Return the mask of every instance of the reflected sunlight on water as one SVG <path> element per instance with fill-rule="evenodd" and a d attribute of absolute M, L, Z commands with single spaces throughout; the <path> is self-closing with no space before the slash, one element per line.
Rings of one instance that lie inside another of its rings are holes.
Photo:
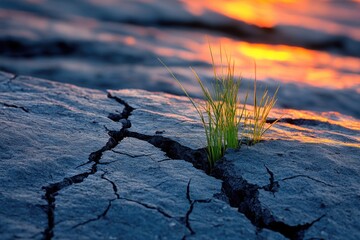
<path fill-rule="evenodd" d="M 360 76 L 358 72 L 360 68 L 360 61 L 358 58 L 333 55 L 329 53 L 306 49 L 304 48 L 281 45 L 276 45 L 256 44 L 237 41 L 227 38 L 218 38 L 213 36 L 208 39 L 213 51 L 215 59 L 220 59 L 220 55 L 219 50 L 221 46 L 227 53 L 233 57 L 236 63 L 237 69 L 236 74 L 249 78 L 254 78 L 254 61 L 256 62 L 257 74 L 257 78 L 263 80 L 269 79 L 279 81 L 285 83 L 296 83 L 302 85 L 332 89 L 340 89 L 351 88 L 360 92 Z M 188 50 L 168 48 L 159 47 L 157 52 L 162 55 L 170 56 L 174 57 L 179 56 L 184 59 L 196 61 L 205 61 L 211 64 L 211 60 L 208 46 L 205 39 L 202 44 L 195 44 L 189 41 L 184 43 Z"/>
<path fill-rule="evenodd" d="M 277 25 L 282 25 L 303 26 L 308 28 L 325 30 L 330 33 L 344 33 L 349 34 L 355 38 L 360 39 L 360 33 L 356 27 L 344 26 L 335 21 L 328 21 L 328 16 L 332 16 L 336 18 L 348 19 L 349 22 L 354 19 L 358 14 L 357 9 L 352 7 L 351 3 L 345 6 L 340 3 L 346 4 L 345 1 L 339 1 L 339 5 L 333 4 L 328 4 L 324 1 L 303 0 L 299 1 L 295 0 L 244 0 L 240 1 L 236 0 L 229 0 L 223 1 L 219 0 L 205 1 L 199 1 L 183 0 L 190 11 L 197 14 L 201 14 L 206 10 L 211 10 L 225 15 L 231 18 L 239 20 L 262 27 L 273 27 Z"/>

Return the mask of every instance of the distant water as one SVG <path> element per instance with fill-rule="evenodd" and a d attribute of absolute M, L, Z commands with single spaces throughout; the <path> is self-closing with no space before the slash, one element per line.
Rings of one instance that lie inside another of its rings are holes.
<path fill-rule="evenodd" d="M 255 75 L 254 70 L 254 63 L 256 63 L 256 76 L 262 86 L 268 85 L 271 91 L 281 85 L 278 103 L 278 107 L 318 111 L 332 111 L 355 117 L 360 119 L 360 2 L 347 0 L 302 1 L 282 0 L 268 2 L 259 0 L 225 1 L 101 0 L 0 0 L 0 70 L 65 82 L 87 87 L 101 89 L 138 88 L 154 91 L 161 91 L 178 94 L 182 94 L 176 82 L 172 79 L 158 60 L 159 57 L 172 69 L 193 95 L 200 96 L 200 91 L 188 66 L 194 67 L 203 79 L 211 79 L 212 71 L 208 43 L 213 47 L 215 59 L 218 59 L 220 44 L 236 61 L 238 67 L 236 71 L 243 76 L 243 88 L 247 89 Z"/>

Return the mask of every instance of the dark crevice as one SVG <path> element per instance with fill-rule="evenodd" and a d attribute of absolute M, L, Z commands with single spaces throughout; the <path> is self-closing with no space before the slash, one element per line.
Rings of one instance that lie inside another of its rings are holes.
<path fill-rule="evenodd" d="M 301 177 L 306 178 L 307 178 L 316 182 L 321 183 L 327 186 L 331 187 L 335 187 L 335 186 L 319 180 L 309 176 L 300 174 L 301 175 L 297 175 L 289 177 L 284 178 L 279 181 L 284 181 L 293 179 Z"/>
<path fill-rule="evenodd" d="M 109 182 L 112 186 L 114 194 L 116 197 L 116 199 L 120 199 L 120 195 L 119 195 L 117 186 L 116 186 L 115 182 L 114 182 L 104 176 L 108 173 L 106 172 L 104 172 L 101 176 L 101 178 Z"/>
<path fill-rule="evenodd" d="M 209 163 L 208 165 L 206 150 L 204 149 L 194 150 L 188 147 L 184 146 L 177 142 L 169 138 L 164 137 L 160 135 L 153 136 L 129 131 L 127 129 L 125 135 L 128 137 L 132 137 L 141 140 L 146 141 L 156 147 L 161 149 L 162 151 L 166 153 L 166 156 L 172 159 L 181 159 L 191 163 L 194 167 L 198 169 L 203 170 L 208 173 L 210 172 Z"/>
<path fill-rule="evenodd" d="M 130 137 L 145 141 L 162 150 L 169 159 L 165 159 L 162 161 L 173 160 L 184 160 L 190 163 L 196 168 L 202 170 L 207 174 L 223 181 L 222 186 L 222 192 L 228 199 L 230 206 L 238 208 L 238 211 L 242 213 L 259 229 L 265 228 L 280 233 L 287 238 L 296 240 L 303 239 L 306 230 L 311 227 L 314 223 L 321 220 L 322 216 L 309 223 L 301 224 L 294 226 L 289 225 L 276 219 L 269 210 L 262 205 L 259 199 L 259 190 L 262 189 L 275 193 L 279 187 L 278 181 L 276 181 L 273 173 L 269 168 L 265 166 L 269 175 L 269 184 L 263 187 L 247 182 L 242 176 L 234 176 L 230 170 L 234 168 L 227 162 L 225 163 L 226 156 L 215 164 L 214 168 L 210 169 L 207 159 L 206 149 L 192 149 L 181 144 L 169 138 L 158 135 L 153 136 L 130 131 L 131 123 L 128 119 L 134 108 L 121 99 L 108 93 L 108 97 L 116 101 L 124 106 L 123 112 L 116 114 L 111 114 L 107 117 L 114 121 L 122 123 L 122 128 L 118 131 L 113 131 L 106 129 L 110 137 L 106 144 L 100 149 L 90 154 L 88 162 L 82 165 L 93 163 L 89 171 L 68 178 L 64 178 L 63 181 L 51 184 L 42 188 L 46 191 L 44 198 L 47 200 L 46 210 L 48 217 L 48 225 L 43 234 L 44 239 L 51 239 L 53 236 L 55 204 L 55 197 L 60 190 L 71 185 L 83 182 L 90 175 L 97 173 L 97 167 L 104 152 L 112 150 L 116 153 L 123 154 L 133 157 L 140 157 L 140 155 L 133 155 L 113 150 L 123 138 Z M 166 218 L 173 218 L 172 216 L 159 207 L 128 198 L 120 197 L 116 184 L 105 176 L 106 172 L 101 175 L 101 178 L 109 182 L 112 186 L 116 198 L 110 200 L 106 209 L 98 216 L 85 222 L 75 225 L 74 228 L 84 225 L 90 222 L 96 221 L 105 217 L 112 205 L 113 201 L 120 199 L 138 204 L 148 209 L 155 210 Z M 196 204 L 199 203 L 207 203 L 212 200 L 195 200 L 191 199 L 190 187 L 191 179 L 190 179 L 187 186 L 186 197 L 189 203 L 189 208 L 182 220 L 188 230 L 188 234 L 184 235 L 183 239 L 195 234 L 190 223 L 190 217 Z M 308 177 L 299 175 L 293 177 L 285 178 L 280 181 L 288 180 L 297 177 Z"/>
<path fill-rule="evenodd" d="M 159 135 L 151 136 L 126 130 L 125 136 L 145 141 L 160 149 L 165 152 L 168 157 L 174 160 L 181 159 L 186 161 L 192 163 L 195 168 L 202 170 L 207 174 L 223 181 L 222 186 L 222 191 L 228 198 L 230 206 L 238 208 L 238 211 L 242 213 L 251 221 L 253 225 L 260 229 L 265 228 L 277 232 L 290 239 L 298 240 L 303 239 L 305 231 L 312 226 L 312 224 L 320 220 L 322 216 L 312 222 L 293 226 L 287 224 L 276 219 L 269 210 L 262 205 L 259 199 L 259 190 L 262 189 L 275 193 L 278 189 L 280 184 L 275 179 L 274 175 L 270 169 L 265 166 L 269 175 L 269 185 L 262 187 L 248 182 L 240 176 L 233 176 L 230 169 L 233 169 L 226 160 L 226 156 L 217 162 L 211 172 L 207 160 L 206 150 L 202 149 L 194 150 L 168 138 Z M 193 201 L 189 198 L 190 202 L 190 206 L 187 216 L 191 213 L 195 203 L 200 201 Z M 191 234 L 194 230 L 189 230 Z M 184 240 L 188 236 L 184 236 Z M 187 198 L 189 193 L 188 190 Z"/>
<path fill-rule="evenodd" d="M 189 179 L 187 186 L 186 194 L 186 198 L 188 201 L 190 206 L 189 207 L 183 220 L 185 223 L 186 227 L 190 233 L 190 236 L 196 234 L 192 227 L 191 228 L 190 220 L 190 216 L 193 211 L 194 208 L 196 203 L 207 203 L 211 202 L 211 199 L 198 199 L 192 200 L 191 197 L 191 193 L 190 189 L 191 179 Z M 184 235 L 182 239 L 185 240 L 189 235 L 187 234 L 185 235 Z"/>
<path fill-rule="evenodd" d="M 127 103 L 121 99 L 108 93 L 107 97 L 115 100 L 119 103 L 125 106 L 121 114 L 122 118 L 123 119 L 119 120 L 122 124 L 122 128 L 118 131 L 110 130 L 105 126 L 104 125 L 105 129 L 110 137 L 106 145 L 97 151 L 93 152 L 89 155 L 89 159 L 87 162 L 77 166 L 77 168 L 93 162 L 99 161 L 101 159 L 102 155 L 105 151 L 107 151 L 111 150 L 117 146 L 119 142 L 123 140 L 126 136 L 125 135 L 126 129 L 131 127 L 131 123 L 128 119 L 128 118 L 131 114 L 131 112 L 135 109 L 132 107 Z"/>
<path fill-rule="evenodd" d="M 124 126 L 118 131 L 113 131 L 115 130 L 108 131 L 108 134 L 110 137 L 105 145 L 100 149 L 96 151 L 91 153 L 88 158 L 88 161 L 76 167 L 77 168 L 81 167 L 88 164 L 92 162 L 95 162 L 99 164 L 101 163 L 99 162 L 104 152 L 109 151 L 116 147 L 119 143 L 120 142 L 126 137 L 125 132 L 126 132 L 126 128 L 124 128 Z"/>
<path fill-rule="evenodd" d="M 275 231 L 282 233 L 282 234 L 290 239 L 303 239 L 306 231 L 308 229 L 315 223 L 321 220 L 325 215 L 323 215 L 309 223 L 301 224 L 294 226 L 290 226 L 282 222 L 276 221 L 271 222 L 269 225 L 270 228 Z"/>
<path fill-rule="evenodd" d="M 100 160 L 104 152 L 111 150 L 117 146 L 126 136 L 124 134 L 127 128 L 131 127 L 131 125 L 127 119 L 131 114 L 134 109 L 126 103 L 117 97 L 112 97 L 109 93 L 107 97 L 114 99 L 125 106 L 121 115 L 125 118 L 121 122 L 123 127 L 118 131 L 108 131 L 108 134 L 110 137 L 106 144 L 100 149 L 94 152 L 90 153 L 88 162 L 80 165 L 77 167 L 83 166 L 90 163 L 93 163 L 91 167 L 88 171 L 69 177 L 65 178 L 59 182 L 50 184 L 41 188 L 45 190 L 44 198 L 47 202 L 47 204 L 44 208 L 47 214 L 48 224 L 46 228 L 43 233 L 43 239 L 49 240 L 53 238 L 54 234 L 53 230 L 55 226 L 54 222 L 55 218 L 55 210 L 56 206 L 55 202 L 57 193 L 63 189 L 72 185 L 82 183 L 88 176 L 93 175 L 97 172 L 97 165 L 100 164 Z M 112 203 L 115 199 L 110 200 L 108 205 L 104 212 L 93 219 L 91 219 L 83 223 L 77 224 L 74 228 L 85 224 L 89 222 L 95 221 L 105 216 L 110 208 Z M 104 173 L 101 177 L 105 180 L 112 182 L 106 178 Z M 117 189 L 115 184 L 112 189 Z"/>
<path fill-rule="evenodd" d="M 27 113 L 31 112 L 30 111 L 24 107 L 15 105 L 14 104 L 10 104 L 2 102 L 0 102 L 0 104 L 1 104 L 6 107 L 13 108 L 17 108 L 22 110 Z"/>
<path fill-rule="evenodd" d="M 232 167 L 223 163 L 227 160 L 225 159 L 218 162 L 213 171 L 213 176 L 219 179 L 223 180 L 222 190 L 227 196 L 232 207 L 237 207 L 239 212 L 243 213 L 252 223 L 255 226 L 260 229 L 265 228 L 280 233 L 286 237 L 293 240 L 303 239 L 305 231 L 315 222 L 320 220 L 323 216 L 310 223 L 301 224 L 294 226 L 289 225 L 284 222 L 278 221 L 272 214 L 269 209 L 265 208 L 261 203 L 259 199 L 259 191 L 262 187 L 248 182 L 240 176 L 232 177 L 230 172 Z M 274 180 L 270 180 L 270 182 L 274 182 Z M 271 177 L 270 171 L 269 173 Z"/>
<path fill-rule="evenodd" d="M 89 161 L 86 163 L 94 162 L 98 162 L 101 158 L 103 153 L 107 151 L 109 151 L 116 147 L 120 141 L 121 142 L 126 136 L 125 135 L 126 128 L 123 127 L 123 128 L 118 131 L 108 131 L 108 134 L 110 137 L 106 144 L 100 149 L 96 151 L 91 153 L 89 156 Z"/>
<path fill-rule="evenodd" d="M 264 165 L 269 175 L 270 175 L 269 180 L 270 183 L 267 185 L 262 187 L 261 189 L 265 190 L 266 191 L 272 192 L 274 194 L 278 191 L 280 186 L 278 182 L 279 181 L 275 181 L 274 175 L 272 171 L 266 166 Z"/>
<path fill-rule="evenodd" d="M 191 179 L 189 179 L 187 186 L 186 197 L 190 205 L 193 201 L 191 200 L 190 189 Z"/>
<path fill-rule="evenodd" d="M 188 182 L 187 186 L 186 197 L 190 205 L 190 206 L 185 216 L 185 223 L 187 228 L 190 232 L 191 235 L 194 235 L 195 233 L 191 226 L 189 218 L 190 218 L 190 214 L 192 213 L 194 207 L 195 201 L 191 200 L 190 189 L 191 178 Z"/>
<path fill-rule="evenodd" d="M 195 233 L 190 224 L 190 220 L 189 220 L 191 212 L 192 213 L 194 206 L 196 202 L 191 202 L 190 206 L 185 216 L 184 222 L 185 222 L 186 227 L 190 232 L 190 236 L 193 235 L 195 235 Z M 184 235 L 182 239 L 185 240 L 189 235 L 187 234 L 185 235 Z"/>
<path fill-rule="evenodd" d="M 112 96 L 109 92 L 108 94 L 108 98 L 114 99 L 117 102 L 124 106 L 124 108 L 121 114 L 122 117 L 119 119 L 117 120 L 119 121 L 121 119 L 128 119 L 128 118 L 131 114 L 132 111 L 136 109 L 132 107 L 128 104 L 128 103 L 116 96 Z"/>
<path fill-rule="evenodd" d="M 190 233 L 190 235 L 194 235 L 195 235 L 195 231 L 192 228 L 190 222 L 190 214 L 192 213 L 194 206 L 196 202 L 191 199 L 190 190 L 190 186 L 191 180 L 190 178 L 187 185 L 186 196 L 187 201 L 188 199 L 189 205 L 190 205 L 188 210 L 187 211 L 185 216 L 184 219 L 183 218 L 186 227 Z M 183 240 L 185 240 L 189 235 L 187 234 L 185 234 L 182 239 Z"/>
<path fill-rule="evenodd" d="M 170 158 L 167 158 L 157 161 L 159 163 L 168 161 L 172 161 L 173 159 Z"/>
<path fill-rule="evenodd" d="M 56 208 L 55 202 L 55 198 L 58 192 L 63 189 L 73 184 L 77 184 L 82 182 L 90 175 L 94 175 L 97 171 L 97 163 L 95 162 L 89 171 L 66 178 L 59 182 L 50 184 L 41 188 L 45 190 L 45 193 L 44 198 L 47 202 L 47 205 L 45 206 L 45 210 L 47 214 L 48 221 L 48 225 L 44 232 L 43 233 L 43 239 L 50 240 L 54 235 L 53 230 L 55 226 L 54 222 L 55 218 L 55 206 Z"/>

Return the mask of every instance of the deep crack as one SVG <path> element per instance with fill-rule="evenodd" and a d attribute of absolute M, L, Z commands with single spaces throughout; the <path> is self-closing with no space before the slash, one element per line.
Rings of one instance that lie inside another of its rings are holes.
<path fill-rule="evenodd" d="M 270 175 L 269 180 L 270 183 L 268 185 L 261 187 L 266 191 L 268 191 L 274 194 L 278 191 L 280 186 L 278 182 L 279 181 L 275 181 L 275 178 L 273 173 L 268 167 L 264 165 L 269 175 Z"/>
<path fill-rule="evenodd" d="M 6 107 L 11 108 L 17 108 L 22 110 L 27 113 L 31 112 L 26 108 L 21 106 L 13 105 L 15 104 L 10 104 L 2 102 L 0 102 L 0 104 Z"/>
<path fill-rule="evenodd" d="M 75 175 L 71 177 L 65 178 L 62 181 L 55 183 L 50 184 L 41 188 L 45 190 L 45 193 L 44 198 L 47 202 L 47 205 L 45 206 L 45 210 L 47 214 L 48 221 L 48 225 L 44 231 L 43 234 L 43 238 L 47 240 L 51 240 L 54 235 L 53 230 L 55 226 L 54 219 L 55 221 L 55 206 L 56 208 L 55 201 L 55 197 L 59 191 L 73 184 L 77 184 L 82 182 L 90 175 L 94 175 L 97 171 L 97 163 L 95 162 L 92 166 L 90 170 L 90 171 Z"/>
<path fill-rule="evenodd" d="M 45 198 L 47 202 L 46 209 L 48 217 L 48 225 L 43 234 L 44 239 L 51 239 L 54 235 L 53 231 L 55 215 L 55 197 L 60 190 L 71 185 L 83 182 L 90 175 L 97 173 L 97 166 L 100 162 L 103 152 L 111 150 L 117 146 L 120 141 L 127 137 L 131 137 L 145 141 L 162 150 L 171 159 L 181 159 L 191 163 L 195 168 L 203 170 L 207 174 L 223 181 L 222 188 L 222 192 L 228 197 L 230 206 L 235 207 L 249 219 L 253 225 L 261 229 L 266 228 L 280 233 L 290 239 L 303 239 L 305 231 L 316 222 L 321 220 L 322 216 L 309 223 L 301 224 L 295 226 L 291 226 L 283 222 L 276 220 L 269 210 L 262 206 L 259 200 L 259 189 L 263 189 L 274 193 L 278 190 L 279 185 L 270 169 L 265 166 L 269 175 L 269 185 L 262 187 L 249 183 L 245 179 L 240 176 L 236 177 L 232 177 L 225 166 L 219 160 L 211 173 L 207 158 L 206 149 L 200 149 L 194 150 L 179 143 L 169 138 L 164 137 L 158 134 L 154 136 L 147 135 L 126 130 L 131 127 L 131 123 L 128 119 L 134 108 L 121 99 L 108 93 L 108 97 L 125 106 L 121 113 L 109 114 L 108 118 L 117 122 L 121 122 L 123 126 L 119 131 L 113 131 L 106 129 L 110 137 L 106 144 L 100 149 L 94 152 L 89 155 L 89 161 L 82 165 L 94 163 L 89 171 L 64 179 L 62 181 L 45 186 Z M 136 203 L 146 208 L 155 210 L 167 218 L 173 218 L 170 214 L 166 213 L 162 208 L 128 198 L 120 197 L 116 183 L 105 177 L 106 171 L 101 176 L 101 178 L 111 183 L 116 198 L 110 200 L 106 208 L 101 214 L 94 218 L 78 224 L 73 227 L 75 228 L 105 217 L 111 207 L 113 201 L 120 199 Z M 191 236 L 195 234 L 190 223 L 190 217 L 196 203 L 208 203 L 212 199 L 204 200 L 192 200 L 190 193 L 191 178 L 187 186 L 186 197 L 190 205 L 183 220 Z M 313 180 L 322 182 L 307 176 L 298 175 L 293 177 L 285 178 L 280 181 L 288 180 L 297 177 L 307 177 Z M 190 235 L 185 235 L 182 239 L 186 239 Z M 20 107 L 14 106 L 25 110 Z"/>
<path fill-rule="evenodd" d="M 279 187 L 278 181 L 276 181 L 272 172 L 269 168 L 265 166 L 270 177 L 269 178 L 270 184 L 264 187 L 261 187 L 255 184 L 248 183 L 243 177 L 239 176 L 235 178 L 228 172 L 221 162 L 225 160 L 219 160 L 210 173 L 210 169 L 207 161 L 206 150 L 202 149 L 194 150 L 183 145 L 171 139 L 158 135 L 152 136 L 126 130 L 125 136 L 140 139 L 149 143 L 165 152 L 168 157 L 172 159 L 182 159 L 193 164 L 195 168 L 202 170 L 207 174 L 223 181 L 222 188 L 222 192 L 226 195 L 229 200 L 230 206 L 238 208 L 238 211 L 242 213 L 251 221 L 253 225 L 259 228 L 265 228 L 280 233 L 286 237 L 293 240 L 303 239 L 305 231 L 324 216 L 322 216 L 312 222 L 293 226 L 287 224 L 276 219 L 269 210 L 262 205 L 259 199 L 259 189 L 262 189 L 270 191 L 274 193 Z M 188 218 L 193 208 L 195 203 L 200 201 L 191 201 L 191 202 L 187 218 Z M 189 230 L 191 234 L 193 230 Z M 185 235 L 183 239 L 187 238 Z"/>
<path fill-rule="evenodd" d="M 161 149 L 169 158 L 174 159 L 181 159 L 191 163 L 195 168 L 209 172 L 210 170 L 207 158 L 206 150 L 204 149 L 194 150 L 188 147 L 184 146 L 177 142 L 169 138 L 164 137 L 160 135 L 153 136 L 130 131 L 126 130 L 125 135 L 128 137 L 132 137 L 141 140 L 146 141 L 156 147 Z"/>
<path fill-rule="evenodd" d="M 248 183 L 243 177 L 239 176 L 236 178 L 229 177 L 230 173 L 228 172 L 231 167 L 223 165 L 223 161 L 219 161 L 214 170 L 213 174 L 217 179 L 223 179 L 222 190 L 229 199 L 229 202 L 232 207 L 237 207 L 239 212 L 243 213 L 252 223 L 255 226 L 261 229 L 266 228 L 280 233 L 290 239 L 303 239 L 305 231 L 312 226 L 312 224 L 320 220 L 323 216 L 310 223 L 301 224 L 294 226 L 289 225 L 284 222 L 278 221 L 272 214 L 269 209 L 265 208 L 261 203 L 259 199 L 259 189 L 263 189 L 259 185 Z M 271 174 L 269 169 L 270 179 L 272 179 Z"/>
<path fill-rule="evenodd" d="M 132 111 L 136 109 L 132 107 L 128 104 L 128 103 L 118 97 L 114 96 L 113 96 L 109 93 L 108 93 L 107 97 L 113 99 L 124 106 L 122 113 L 120 113 L 121 117 L 120 119 L 119 116 L 114 117 L 110 117 L 115 115 L 116 114 L 111 114 L 108 116 L 111 120 L 116 121 L 118 121 L 122 119 L 128 119 L 128 118 L 131 114 Z M 111 118 L 115 118 L 115 120 L 113 119 Z"/>
<path fill-rule="evenodd" d="M 90 170 L 70 177 L 66 178 L 59 182 L 50 184 L 41 188 L 45 190 L 44 198 L 47 202 L 47 204 L 44 208 L 47 214 L 48 222 L 47 226 L 43 233 L 43 237 L 45 240 L 49 240 L 53 238 L 54 234 L 53 230 L 55 226 L 54 219 L 55 221 L 55 210 L 56 206 L 55 202 L 57 193 L 63 189 L 72 185 L 81 183 L 90 175 L 94 175 L 97 171 L 97 165 L 101 164 L 100 161 L 102 154 L 106 151 L 112 150 L 114 148 L 126 137 L 124 133 L 125 133 L 126 129 L 131 127 L 130 121 L 126 119 L 131 115 L 131 113 L 134 109 L 128 104 L 124 101 L 116 97 L 113 97 L 109 92 L 108 97 L 115 100 L 125 106 L 124 107 L 122 114 L 123 119 L 121 119 L 122 127 L 119 131 L 108 131 L 108 134 L 110 137 L 106 144 L 100 149 L 94 152 L 90 153 L 89 158 L 88 156 L 89 161 L 85 163 L 78 166 L 78 167 L 83 166 L 90 163 L 93 163 Z M 95 218 L 79 224 L 74 226 L 74 228 L 99 219 L 105 216 L 110 208 L 112 203 L 116 199 L 109 200 L 109 204 L 103 213 L 99 215 Z M 105 180 L 111 181 L 106 178 L 104 174 L 100 176 Z M 116 188 L 117 189 L 115 184 L 112 181 L 114 192 Z"/>

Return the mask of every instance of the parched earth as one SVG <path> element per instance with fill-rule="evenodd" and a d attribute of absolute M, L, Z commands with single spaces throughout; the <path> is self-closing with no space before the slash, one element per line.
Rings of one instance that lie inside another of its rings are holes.
<path fill-rule="evenodd" d="M 322 142 L 311 143 L 280 136 L 274 132 L 274 137 L 253 146 L 244 145 L 238 150 L 229 150 L 211 171 L 207 165 L 204 134 L 195 112 L 186 98 L 162 93 L 155 93 L 138 90 L 122 90 L 105 92 L 0 72 L 0 239 L 7 239 L 345 239 L 360 239 L 360 170 L 359 131 L 313 120 L 284 118 L 275 129 L 285 131 L 293 125 L 302 127 L 290 129 L 293 135 L 315 128 L 329 139 L 351 143 L 342 145 Z"/>

